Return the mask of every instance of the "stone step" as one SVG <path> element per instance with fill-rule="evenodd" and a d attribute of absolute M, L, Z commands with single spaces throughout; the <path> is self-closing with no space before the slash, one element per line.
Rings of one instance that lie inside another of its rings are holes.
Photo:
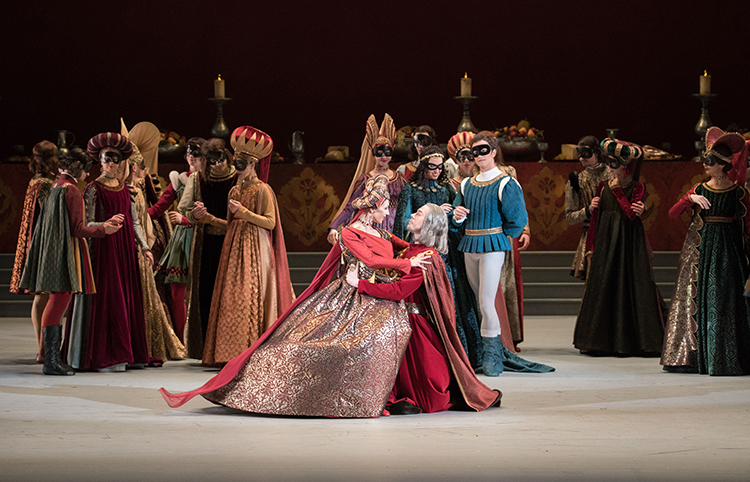
<path fill-rule="evenodd" d="M 309 284 L 313 279 L 318 270 L 318 267 L 290 267 L 290 278 L 293 284 L 296 283 L 305 283 Z"/>
<path fill-rule="evenodd" d="M 570 269 L 575 252 L 567 251 L 523 251 L 521 254 L 521 263 L 522 267 L 566 267 Z"/>
<path fill-rule="evenodd" d="M 32 302 L 31 303 L 32 298 L 28 296 L 27 300 L 0 300 L 0 318 L 30 317 Z"/>
<path fill-rule="evenodd" d="M 290 268 L 294 267 L 301 268 L 315 268 L 316 271 L 322 264 L 328 254 L 327 252 L 288 252 L 287 257 Z"/>
<path fill-rule="evenodd" d="M 24 301 L 32 298 L 29 296 L 21 295 L 9 292 L 10 285 L 7 283 L 7 279 L 0 283 L 0 300 L 19 301 Z"/>
<path fill-rule="evenodd" d="M 0 270 L 12 270 L 13 265 L 15 257 L 15 253 L 0 253 Z"/>
<path fill-rule="evenodd" d="M 584 294 L 585 288 L 583 281 L 577 284 L 565 282 L 527 282 L 524 280 L 523 288 L 524 302 L 527 300 L 535 300 L 551 298 L 558 299 L 574 299 L 581 300 Z M 670 296 L 673 289 L 673 283 L 660 283 L 656 282 L 657 286 L 662 296 Z"/>
<path fill-rule="evenodd" d="M 545 298 L 543 299 L 524 299 L 524 316 L 566 315 L 571 316 L 577 315 L 580 307 L 581 299 L 559 298 Z"/>

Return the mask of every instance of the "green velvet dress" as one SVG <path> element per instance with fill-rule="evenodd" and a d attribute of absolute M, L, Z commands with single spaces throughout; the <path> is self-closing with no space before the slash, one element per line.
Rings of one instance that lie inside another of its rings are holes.
<path fill-rule="evenodd" d="M 666 307 L 653 278 L 651 256 L 642 222 L 636 215 L 626 213 L 623 209 L 630 209 L 630 203 L 641 199 L 645 190 L 642 183 L 634 182 L 613 191 L 624 197 L 620 202 L 608 185 L 604 182 L 600 184 L 600 203 L 589 231 L 589 236 L 593 236 L 593 255 L 584 295 L 575 328 L 574 343 L 576 348 L 594 355 L 616 355 L 655 356 L 662 350 L 663 323 Z M 587 249 L 592 247 L 590 240 Z"/>
<path fill-rule="evenodd" d="M 725 190 L 714 190 L 704 183 L 696 186 L 694 193 L 706 197 L 711 204 L 710 208 L 694 215 L 682 252 L 677 282 L 669 315 L 662 363 L 667 371 L 689 371 L 712 375 L 737 375 L 750 374 L 750 302 L 743 295 L 743 286 L 748 274 L 748 265 L 743 246 L 744 219 L 747 213 L 745 190 L 737 185 Z"/>

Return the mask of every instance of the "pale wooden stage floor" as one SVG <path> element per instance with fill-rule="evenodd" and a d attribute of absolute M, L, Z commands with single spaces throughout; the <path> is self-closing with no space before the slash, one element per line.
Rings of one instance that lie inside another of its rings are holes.
<path fill-rule="evenodd" d="M 200 368 L 194 360 L 171 362 L 160 368 L 106 374 L 80 373 L 72 377 L 42 376 L 41 366 L 33 364 L 34 342 L 30 321 L 0 318 L 0 480 L 117 481 L 124 480 L 217 481 L 230 480 L 633 480 L 750 480 L 750 377 L 713 377 L 663 373 L 657 359 L 625 358 L 590 358 L 578 354 L 571 344 L 575 317 L 527 317 L 523 356 L 555 366 L 558 372 L 547 374 L 504 374 L 497 378 L 480 377 L 490 386 L 504 391 L 502 407 L 481 413 L 453 412 L 359 420 L 264 417 L 233 412 L 198 398 L 179 409 L 169 409 L 156 390 L 162 386 L 177 392 L 198 387 L 216 372 Z"/>

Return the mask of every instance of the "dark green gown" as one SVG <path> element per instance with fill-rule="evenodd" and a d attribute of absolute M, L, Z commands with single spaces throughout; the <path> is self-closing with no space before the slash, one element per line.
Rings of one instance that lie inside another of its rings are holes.
<path fill-rule="evenodd" d="M 743 287 L 748 274 L 748 264 L 743 244 L 744 219 L 748 211 L 742 199 L 746 197 L 744 189 L 736 185 L 726 190 L 715 190 L 704 184 L 697 185 L 694 193 L 706 197 L 712 206 L 694 216 L 682 253 L 678 280 L 670 313 L 664 353 L 662 363 L 668 371 L 689 371 L 712 375 L 737 375 L 750 374 L 750 302 L 743 295 Z M 693 319 L 691 306 L 682 299 L 694 302 L 695 310 Z M 695 229 L 699 235 L 691 238 L 690 234 Z"/>
<path fill-rule="evenodd" d="M 576 324 L 574 339 L 575 347 L 589 354 L 655 356 L 662 350 L 663 322 L 666 307 L 653 278 L 650 252 L 641 220 L 637 217 L 632 220 L 626 215 L 609 186 L 605 184 L 600 195 L 600 201 L 595 220 L 595 237 L 592 258 L 584 295 Z M 642 183 L 633 182 L 622 188 L 626 198 L 632 201 L 636 186 L 643 190 Z"/>

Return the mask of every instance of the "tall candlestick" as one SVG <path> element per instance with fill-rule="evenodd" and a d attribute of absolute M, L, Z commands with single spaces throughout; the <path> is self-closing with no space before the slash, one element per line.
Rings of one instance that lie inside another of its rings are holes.
<path fill-rule="evenodd" d="M 699 93 L 703 95 L 707 95 L 711 93 L 711 76 L 706 73 L 708 72 L 704 70 L 704 74 L 699 77 Z"/>
<path fill-rule="evenodd" d="M 460 89 L 460 97 L 470 97 L 472 88 L 472 79 L 468 77 L 466 72 L 464 76 L 461 80 Z"/>
<path fill-rule="evenodd" d="M 214 98 L 225 98 L 225 84 L 223 78 L 222 80 L 220 74 L 216 80 L 214 80 Z"/>

